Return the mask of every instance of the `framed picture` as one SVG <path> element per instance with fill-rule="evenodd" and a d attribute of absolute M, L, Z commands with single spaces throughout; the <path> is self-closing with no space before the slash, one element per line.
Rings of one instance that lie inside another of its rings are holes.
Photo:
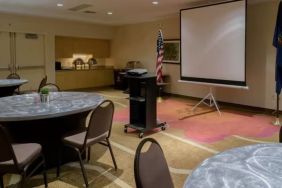
<path fill-rule="evenodd" d="M 164 56 L 163 63 L 179 64 L 180 62 L 180 40 L 178 39 L 168 39 L 164 40 Z"/>

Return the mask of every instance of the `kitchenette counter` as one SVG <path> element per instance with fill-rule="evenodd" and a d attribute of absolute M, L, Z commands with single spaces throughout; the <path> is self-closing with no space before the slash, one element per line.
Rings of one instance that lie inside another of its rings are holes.
<path fill-rule="evenodd" d="M 72 90 L 98 87 L 109 86 L 113 85 L 114 81 L 114 67 L 112 66 L 95 66 L 90 69 L 74 70 L 76 69 L 68 69 L 56 70 L 56 83 L 60 88 L 62 90 Z"/>
<path fill-rule="evenodd" d="M 73 68 L 74 69 L 69 68 L 68 70 L 68 68 L 66 69 L 62 68 L 61 70 L 56 70 L 56 72 L 71 71 L 86 71 L 99 70 L 103 70 L 108 69 L 112 70 L 115 68 L 112 66 L 108 66 L 98 65 L 94 65 L 96 66 L 92 66 L 91 69 L 81 69 L 77 70 Z"/>

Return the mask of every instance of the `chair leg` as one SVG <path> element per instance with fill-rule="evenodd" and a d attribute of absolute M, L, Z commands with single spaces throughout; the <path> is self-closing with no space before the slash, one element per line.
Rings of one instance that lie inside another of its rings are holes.
<path fill-rule="evenodd" d="M 109 139 L 107 138 L 106 140 L 109 148 L 113 163 L 114 163 L 115 170 L 117 170 L 117 166 L 116 162 L 112 149 Z"/>
<path fill-rule="evenodd" d="M 57 173 L 56 171 L 57 178 L 60 177 L 60 169 L 62 157 L 62 148 L 63 150 L 62 146 L 59 146 L 57 153 L 58 154 L 57 157 L 58 157 L 57 160 Z"/>
<path fill-rule="evenodd" d="M 77 151 L 79 158 L 79 160 L 82 172 L 85 184 L 86 187 L 88 187 L 88 182 L 85 170 L 82 159 L 80 151 L 78 149 L 74 149 Z"/>
<path fill-rule="evenodd" d="M 89 164 L 91 152 L 91 147 L 89 145 L 88 150 L 88 155 L 87 160 Z"/>
<path fill-rule="evenodd" d="M 43 164 L 43 175 L 45 187 L 46 188 L 48 187 L 48 183 L 47 178 L 46 167 L 45 158 L 42 154 Z"/>
<path fill-rule="evenodd" d="M 26 188 L 25 184 L 26 182 L 25 183 L 26 176 L 26 172 L 23 172 L 21 175 L 21 183 L 20 181 L 21 186 L 19 187 L 23 188 Z"/>
<path fill-rule="evenodd" d="M 1 188 L 5 188 L 4 187 L 3 175 L 0 175 L 0 184 Z"/>

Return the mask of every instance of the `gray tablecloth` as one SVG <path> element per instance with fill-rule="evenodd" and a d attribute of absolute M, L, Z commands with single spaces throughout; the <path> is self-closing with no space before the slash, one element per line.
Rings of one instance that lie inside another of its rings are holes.
<path fill-rule="evenodd" d="M 95 108 L 99 103 L 103 101 L 104 97 L 93 93 L 81 92 L 50 92 L 50 103 L 41 103 L 39 94 L 37 93 L 21 95 L 12 96 L 0 98 L 0 122 L 13 121 L 33 120 L 57 117 L 69 115 L 81 112 L 88 111 Z"/>
<path fill-rule="evenodd" d="M 255 145 L 241 147 L 226 151 L 216 155 L 204 161 L 198 168 L 193 171 L 192 175 L 188 177 L 183 188 L 282 188 L 282 144 L 257 144 Z"/>
<path fill-rule="evenodd" d="M 22 79 L 0 79 L 0 87 L 4 87 L 15 86 L 21 85 L 26 83 L 29 81 Z"/>

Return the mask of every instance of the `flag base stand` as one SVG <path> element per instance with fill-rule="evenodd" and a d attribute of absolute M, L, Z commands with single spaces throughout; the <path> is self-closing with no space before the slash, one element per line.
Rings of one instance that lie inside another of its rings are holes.
<path fill-rule="evenodd" d="M 277 126 L 281 126 L 281 124 L 279 118 L 279 94 L 277 94 L 276 109 L 276 117 L 275 121 L 272 122 L 273 125 Z"/>
<path fill-rule="evenodd" d="M 198 103 L 190 110 L 194 113 L 195 109 L 202 103 L 203 103 L 208 106 L 211 107 L 215 106 L 217 111 L 218 111 L 218 112 L 221 117 L 221 111 L 220 113 L 219 107 L 216 100 L 215 99 L 214 95 L 213 97 L 212 87 L 210 87 L 210 90 L 208 94 Z M 209 103 L 206 103 L 205 100 L 209 100 Z"/>
<path fill-rule="evenodd" d="M 162 103 L 163 102 L 163 98 L 161 97 L 157 97 L 157 103 Z"/>
<path fill-rule="evenodd" d="M 274 121 L 271 123 L 275 126 L 281 126 L 281 124 L 279 118 L 276 118 L 275 121 Z"/>

